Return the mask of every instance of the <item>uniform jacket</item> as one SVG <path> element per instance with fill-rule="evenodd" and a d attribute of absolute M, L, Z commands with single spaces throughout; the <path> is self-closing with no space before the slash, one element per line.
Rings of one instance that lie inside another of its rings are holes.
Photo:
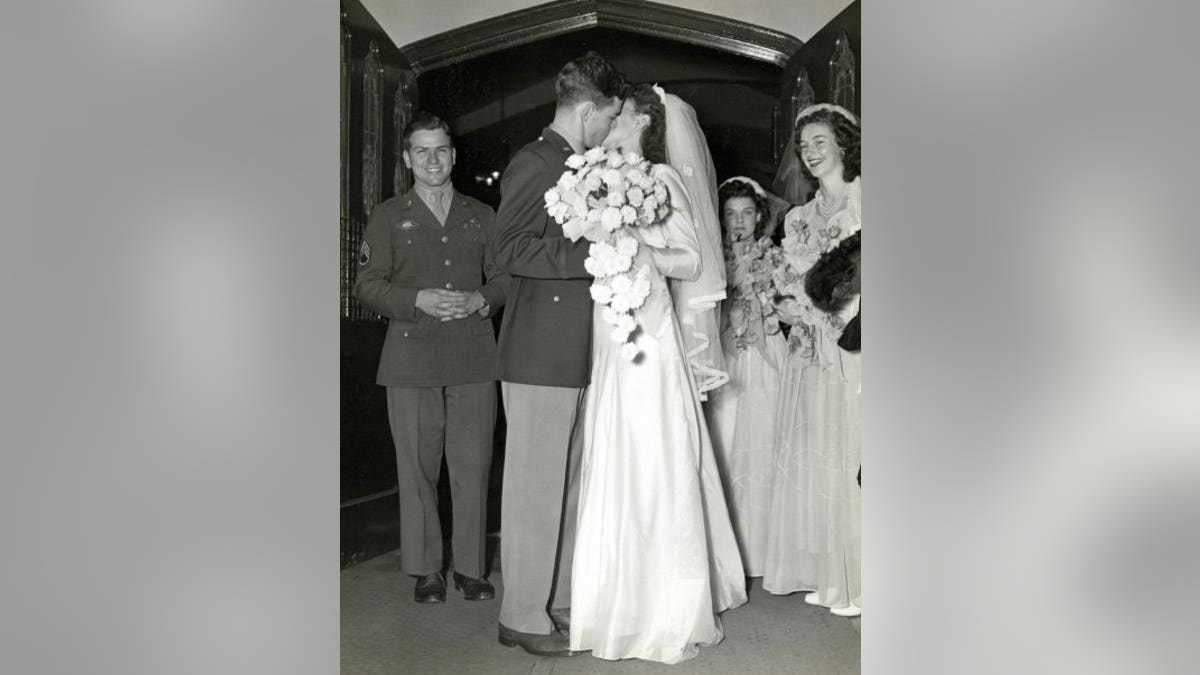
<path fill-rule="evenodd" d="M 355 296 L 365 306 L 390 319 L 377 373 L 377 385 L 406 387 L 447 386 L 496 380 L 497 355 L 491 316 L 506 302 L 509 278 L 493 260 L 494 212 L 490 207 L 470 197 L 455 193 L 444 228 L 414 190 L 379 204 L 368 219 L 358 257 Z M 488 318 L 475 313 L 466 318 L 443 322 L 415 307 L 417 292 L 430 287 L 464 291 L 479 290 L 490 307 Z"/>
<path fill-rule="evenodd" d="M 590 243 L 583 239 L 573 243 L 564 236 L 562 229 L 546 212 L 544 194 L 555 185 L 566 168 L 564 162 L 574 151 L 560 135 L 546 127 L 539 138 L 516 153 L 505 170 L 501 184 L 501 201 L 497 218 L 496 261 L 513 279 L 499 338 L 499 379 L 508 382 L 548 386 L 579 387 L 587 386 L 590 376 L 592 301 L 590 294 L 591 277 L 583 268 Z"/>

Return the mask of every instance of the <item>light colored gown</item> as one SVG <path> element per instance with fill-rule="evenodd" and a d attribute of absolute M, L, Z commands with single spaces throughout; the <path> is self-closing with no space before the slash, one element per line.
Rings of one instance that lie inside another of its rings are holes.
<path fill-rule="evenodd" d="M 597 306 L 593 324 L 591 383 L 587 389 L 576 542 L 573 561 L 570 645 L 573 650 L 588 650 L 602 659 L 638 658 L 671 664 L 695 657 L 699 646 L 720 643 L 724 634 L 718 613 L 746 602 L 744 574 L 694 378 L 685 357 L 682 339 L 666 277 L 687 278 L 698 274 L 699 250 L 685 191 L 676 172 L 668 166 L 656 165 L 653 172 L 670 189 L 673 211 L 666 224 L 646 238 L 667 245 L 656 265 L 646 246 L 640 246 L 634 265 L 651 267 L 652 291 L 636 315 L 640 328 L 635 341 L 642 354 L 633 362 L 622 357 Z"/>
<path fill-rule="evenodd" d="M 861 607 L 861 491 L 856 479 L 861 459 L 860 411 L 861 355 L 844 351 L 837 344 L 843 324 L 857 312 L 857 298 L 835 318 L 813 309 L 815 319 L 806 326 L 793 326 L 780 385 L 778 454 L 772 495 L 763 589 L 776 594 L 815 590 L 818 604 L 831 608 Z M 802 297 L 803 275 L 821 255 L 861 228 L 859 180 L 852 182 L 845 207 L 826 219 L 816 207 L 816 199 L 792 210 L 785 219 L 784 253 L 795 272 L 802 275 L 793 295 Z"/>
<path fill-rule="evenodd" d="M 711 393 L 707 408 L 714 445 L 746 573 L 750 577 L 762 576 L 766 551 L 772 484 L 776 470 L 777 410 L 780 387 L 780 370 L 787 356 L 785 338 L 781 332 L 769 333 L 758 298 L 738 291 L 745 272 L 744 256 L 737 256 L 738 246 L 730 244 L 726 251 L 730 296 L 723 304 L 721 338 L 730 381 Z"/>

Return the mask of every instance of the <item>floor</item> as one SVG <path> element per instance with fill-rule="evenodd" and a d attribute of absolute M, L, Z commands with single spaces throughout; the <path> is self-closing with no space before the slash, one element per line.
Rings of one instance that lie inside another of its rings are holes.
<path fill-rule="evenodd" d="M 519 648 L 506 648 L 497 643 L 497 621 L 503 584 L 502 570 L 493 573 L 490 580 L 497 586 L 497 600 L 467 603 L 451 586 L 446 604 L 420 605 L 412 601 L 413 580 L 399 570 L 397 553 L 390 552 L 341 571 L 341 672 L 345 675 L 413 673 L 600 673 L 615 675 L 629 673 L 787 673 L 832 675 L 860 673 L 860 620 L 833 616 L 828 610 L 807 605 L 800 594 L 780 597 L 763 592 L 756 579 L 751 587 L 749 603 L 722 615 L 727 638 L 715 647 L 703 648 L 696 659 L 674 666 L 631 660 L 609 663 L 586 654 L 567 658 L 533 657 Z"/>

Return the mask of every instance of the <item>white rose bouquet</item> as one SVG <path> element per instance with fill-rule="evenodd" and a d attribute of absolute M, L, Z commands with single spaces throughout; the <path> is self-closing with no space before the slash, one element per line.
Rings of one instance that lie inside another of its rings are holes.
<path fill-rule="evenodd" d="M 596 147 L 582 154 L 572 154 L 566 161 L 567 169 L 554 187 L 545 193 L 546 210 L 563 228 L 564 234 L 574 242 L 583 237 L 592 242 L 585 264 L 587 271 L 595 277 L 590 290 L 594 301 L 604 306 L 603 317 L 612 326 L 611 339 L 622 344 L 621 354 L 632 361 L 640 353 L 632 339 L 638 325 L 633 313 L 642 306 L 651 291 L 646 269 L 633 271 L 633 260 L 639 249 L 639 240 L 633 228 L 644 228 L 662 223 L 670 213 L 669 193 L 664 185 L 653 177 L 649 161 L 634 153 L 625 154 Z"/>

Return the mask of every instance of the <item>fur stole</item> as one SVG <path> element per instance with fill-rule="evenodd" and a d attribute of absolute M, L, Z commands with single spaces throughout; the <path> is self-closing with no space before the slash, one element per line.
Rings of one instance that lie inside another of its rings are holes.
<path fill-rule="evenodd" d="M 861 262 L 861 229 L 845 239 L 821 257 L 806 274 L 805 291 L 816 308 L 828 313 L 836 313 L 844 309 L 861 291 Z M 841 348 L 851 352 L 860 352 L 861 300 L 859 310 L 848 323 L 838 343 Z"/>

